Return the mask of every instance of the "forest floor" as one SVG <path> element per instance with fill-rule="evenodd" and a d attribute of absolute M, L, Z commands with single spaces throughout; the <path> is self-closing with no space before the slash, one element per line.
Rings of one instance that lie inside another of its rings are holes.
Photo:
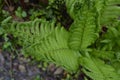
<path fill-rule="evenodd" d="M 7 52 L 3 51 L 5 52 L 0 51 L 0 80 L 62 80 L 62 78 L 66 78 L 67 74 L 67 72 L 65 72 L 62 68 L 58 67 L 57 67 L 53 64 L 52 63 L 48 64 L 44 62 L 37 62 L 31 59 L 32 58 L 27 58 L 22 55 L 21 53 L 17 54 L 11 53 L 12 52 Z"/>

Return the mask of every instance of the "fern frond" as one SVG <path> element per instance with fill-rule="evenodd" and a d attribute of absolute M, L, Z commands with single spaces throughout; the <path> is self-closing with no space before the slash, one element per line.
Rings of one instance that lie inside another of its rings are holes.
<path fill-rule="evenodd" d="M 101 16 L 101 25 L 106 25 L 113 24 L 113 21 L 117 21 L 120 15 L 119 12 L 120 14 L 120 6 L 118 6 L 120 3 L 120 1 L 118 0 L 109 0 L 107 1 L 106 2 L 106 6 L 104 8 L 103 12 Z"/>
<path fill-rule="evenodd" d="M 113 22 L 113 24 L 108 26 L 107 31 L 106 33 L 102 35 L 101 39 L 99 39 L 99 42 L 97 44 L 98 49 L 101 50 L 105 50 L 103 51 L 108 50 L 106 51 L 110 50 L 108 51 L 113 50 L 111 51 L 115 50 L 113 51 L 118 51 L 120 46 L 120 40 L 119 42 L 120 36 L 120 22 Z"/>
<path fill-rule="evenodd" d="M 95 5 L 91 2 L 90 4 L 89 1 L 86 2 L 84 2 L 84 6 L 82 7 L 78 17 L 77 18 L 73 23 L 70 28 L 71 36 L 69 42 L 69 44 L 72 49 L 83 50 L 85 49 L 93 43 L 98 36 L 97 33 L 98 26 L 97 19 L 96 20 L 97 15 L 95 11 L 95 7 L 94 7 Z"/>
<path fill-rule="evenodd" d="M 23 22 L 14 22 L 11 24 L 7 23 L 9 24 L 5 23 L 6 24 L 3 23 L 4 28 L 7 34 L 8 33 L 13 35 L 13 36 L 18 38 L 18 43 L 21 45 L 23 45 L 28 46 L 25 44 L 29 44 L 27 43 L 31 44 L 35 43 L 48 36 L 51 35 L 51 34 L 53 30 L 54 24 L 56 23 L 52 22 L 50 25 L 49 22 L 45 21 L 46 20 L 36 19 L 35 21 Z M 46 29 L 47 26 L 52 26 L 47 28 Z M 8 26 L 8 25 L 10 25 L 9 29 Z M 37 40 L 36 38 L 37 36 Z M 40 27 L 41 26 L 43 27 Z"/>
<path fill-rule="evenodd" d="M 120 0 L 106 0 L 108 1 L 107 5 L 115 5 L 120 4 Z"/>
<path fill-rule="evenodd" d="M 70 43 L 69 44 L 72 49 L 83 50 L 87 48 L 87 47 L 93 43 L 94 43 L 94 42 L 97 37 L 97 33 L 95 33 L 96 26 L 95 25 L 95 24 L 92 25 L 88 22 L 90 19 L 88 21 L 84 21 L 74 22 L 71 27 L 71 31 L 70 29 L 71 33 L 70 42 L 69 40 Z M 72 28 L 73 27 L 75 28 Z"/>
<path fill-rule="evenodd" d="M 64 29 L 64 28 L 59 25 L 56 25 L 55 27 L 55 21 L 49 21 L 38 19 L 34 20 L 36 21 L 24 22 L 20 23 L 16 22 L 12 23 L 10 27 L 6 29 L 7 32 L 13 34 L 15 38 L 16 36 L 18 39 L 18 43 L 23 46 L 24 52 L 29 54 L 27 55 L 32 55 L 34 57 L 38 60 L 43 60 L 48 62 L 52 62 L 58 65 L 60 65 L 64 67 L 64 68 L 70 72 L 76 72 L 79 66 L 78 61 L 78 56 L 77 52 L 69 49 L 68 44 L 69 32 Z"/>
<path fill-rule="evenodd" d="M 77 17 L 76 14 L 78 14 L 78 13 L 80 10 L 82 6 L 82 0 L 65 0 L 66 5 L 67 9 L 67 11 L 73 19 L 77 19 L 75 18 Z"/>
<path fill-rule="evenodd" d="M 93 50 L 91 53 L 92 56 L 105 60 L 111 61 L 112 60 L 115 58 L 115 52 L 114 51 L 110 51 L 98 50 Z"/>
<path fill-rule="evenodd" d="M 118 61 L 114 61 L 116 62 L 112 63 L 112 65 L 116 70 L 119 75 L 120 75 L 120 67 L 119 69 L 120 64 L 120 60 Z"/>
<path fill-rule="evenodd" d="M 98 13 L 98 17 L 101 13 L 101 12 L 104 8 L 106 4 L 107 0 L 65 0 L 66 5 L 67 9 L 67 10 L 70 15 L 74 20 L 82 15 L 80 15 L 80 12 L 83 12 L 85 10 L 81 10 L 86 4 L 87 3 L 88 3 L 87 7 L 88 6 L 92 3 L 94 4 L 94 9 L 95 7 Z M 86 8 L 86 10 L 87 10 L 87 9 Z"/>
<path fill-rule="evenodd" d="M 88 53 L 86 57 L 83 57 L 79 60 L 81 61 L 81 65 L 84 67 L 83 72 L 88 76 L 94 80 L 119 80 L 120 79 L 120 75 L 118 75 L 116 70 L 111 66 L 107 64 L 106 64 L 101 60 L 100 59 L 91 57 Z"/>

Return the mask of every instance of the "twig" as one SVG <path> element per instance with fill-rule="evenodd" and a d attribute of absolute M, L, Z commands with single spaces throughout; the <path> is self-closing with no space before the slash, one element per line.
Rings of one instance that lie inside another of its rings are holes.
<path fill-rule="evenodd" d="M 7 0 L 4 0 L 7 6 L 9 7 L 10 6 Z"/>

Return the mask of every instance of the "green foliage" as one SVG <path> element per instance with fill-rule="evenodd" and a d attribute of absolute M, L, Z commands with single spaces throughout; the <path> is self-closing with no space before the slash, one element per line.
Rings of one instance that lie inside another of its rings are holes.
<path fill-rule="evenodd" d="M 36 76 L 34 80 L 41 80 L 41 78 L 38 74 L 38 76 Z"/>
<path fill-rule="evenodd" d="M 80 11 L 74 21 L 70 28 L 71 35 L 69 43 L 70 47 L 78 50 L 83 50 L 85 49 L 94 42 L 97 37 L 98 33 L 96 33 L 96 29 L 98 26 L 99 25 L 95 22 L 97 21 L 96 18 L 97 15 L 94 8 L 95 6 L 91 1 L 91 4 L 88 0 L 86 1 L 85 1 L 81 4 L 84 4 L 84 6 L 80 8 Z M 89 40 L 86 40 L 87 39 Z"/>
<path fill-rule="evenodd" d="M 106 8 L 105 6 L 102 14 L 101 17 L 101 24 L 104 25 L 108 25 L 113 23 L 113 22 L 118 20 L 118 18 L 120 11 L 120 7 L 117 5 L 120 4 L 120 1 L 118 0 L 108 0 L 106 3 Z"/>
<path fill-rule="evenodd" d="M 15 15 L 21 18 L 27 17 L 27 13 L 24 11 L 23 11 L 21 7 L 18 7 L 16 11 L 15 10 Z"/>
<path fill-rule="evenodd" d="M 0 15 L 2 15 L 2 0 L 0 2 Z M 2 18 L 0 18 L 0 23 L 2 20 Z"/>
<path fill-rule="evenodd" d="M 116 71 L 113 67 L 109 65 L 104 63 L 102 60 L 92 57 L 90 57 L 90 56 L 87 52 L 85 57 L 82 57 L 80 58 L 81 64 L 84 68 L 83 70 L 85 74 L 89 76 L 94 80 L 119 80 L 120 78 Z"/>
<path fill-rule="evenodd" d="M 118 23 L 114 23 L 117 25 L 112 24 L 114 25 L 110 26 L 109 25 L 108 32 L 107 30 L 106 34 L 103 35 L 101 39 L 103 39 L 99 42 L 102 43 L 99 45 L 99 49 L 101 47 L 102 50 L 113 50 L 118 51 L 120 46 L 120 42 L 118 41 L 120 38 L 120 32 L 119 34 L 120 30 L 120 22 L 116 22 Z M 102 46 L 100 45 L 102 44 Z"/>
<path fill-rule="evenodd" d="M 45 11 L 43 10 L 37 10 L 37 11 L 33 9 L 32 8 L 29 12 L 29 13 L 31 16 L 30 15 L 30 20 L 32 20 L 37 19 L 35 18 L 43 15 L 45 15 Z"/>
<path fill-rule="evenodd" d="M 1 14 L 0 21 L 0 25 L 1 23 L 4 19 L 10 15 L 9 12 L 2 9 L 4 5 L 4 1 L 2 0 L 0 0 L 0 16 Z"/>
<path fill-rule="evenodd" d="M 13 22 L 15 21 L 10 22 L 11 18 L 10 17 L 5 20 L 2 22 L 2 26 L 4 26 L 4 33 L 8 34 L 12 34 L 17 40 L 16 39 L 16 44 L 23 46 L 23 50 L 25 54 L 33 56 L 36 60 L 42 60 L 48 62 L 52 62 L 64 68 L 69 72 L 74 73 L 78 71 L 79 70 L 79 66 L 81 66 L 80 71 L 84 72 L 86 76 L 85 75 L 86 80 L 87 80 L 87 76 L 93 80 L 120 80 L 120 68 L 119 70 L 120 60 L 120 21 L 118 20 L 119 12 L 119 6 L 116 6 L 116 3 L 119 3 L 119 0 L 69 0 L 65 0 L 66 8 L 67 6 L 67 11 L 70 15 L 73 20 L 74 20 L 70 27 L 68 31 L 62 26 L 54 20 L 47 20 L 42 18 L 40 19 L 35 19 L 34 21 L 24 22 Z M 50 3 L 51 5 L 54 1 Z M 105 28 L 106 30 L 103 29 Z"/>
<path fill-rule="evenodd" d="M 18 37 L 18 39 L 17 43 L 18 43 L 24 47 L 24 51 L 29 54 L 30 54 L 36 58 L 38 60 L 42 59 L 43 60 L 56 63 L 56 64 L 64 66 L 67 70 L 73 72 L 77 70 L 78 68 L 78 59 L 77 52 L 73 50 L 70 50 L 67 43 L 69 35 L 69 34 L 64 28 L 59 25 L 58 24 L 55 28 L 55 21 L 47 22 L 49 21 L 36 19 L 35 21 L 25 22 L 21 23 L 15 22 L 12 23 L 10 28 L 8 30 L 6 27 L 6 32 L 14 35 L 14 37 Z M 70 63 L 67 62 L 70 61 Z M 70 66 L 71 65 L 73 66 Z"/>

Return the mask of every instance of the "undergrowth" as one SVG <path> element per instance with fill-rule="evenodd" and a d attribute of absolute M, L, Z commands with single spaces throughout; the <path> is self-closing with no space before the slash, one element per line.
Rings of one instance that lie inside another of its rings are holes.
<path fill-rule="evenodd" d="M 23 47 L 23 51 L 25 55 L 29 55 L 34 57 L 34 59 L 48 62 L 52 62 L 62 67 L 67 71 L 72 74 L 73 73 L 82 72 L 87 76 L 84 76 L 85 80 L 90 80 L 88 79 L 97 80 L 120 80 L 120 67 L 119 69 L 120 63 L 120 22 L 119 18 L 120 8 L 118 5 L 120 2 L 119 0 L 65 0 L 62 2 L 59 0 L 63 6 L 64 4 L 68 13 L 65 14 L 69 14 L 71 18 L 71 20 L 73 20 L 72 24 L 69 24 L 71 28 L 67 29 L 63 27 L 65 26 L 60 24 L 62 23 L 58 22 L 56 18 L 50 19 L 41 18 L 30 21 L 24 22 L 20 22 L 12 21 L 11 18 L 13 17 L 9 17 L 3 21 L 2 22 L 1 24 L 4 30 L 2 30 L 3 34 L 12 34 L 15 40 L 14 43 L 19 45 Z M 52 4 L 57 1 L 55 0 L 50 2 L 50 4 Z M 55 7 L 58 8 L 60 7 Z"/>

